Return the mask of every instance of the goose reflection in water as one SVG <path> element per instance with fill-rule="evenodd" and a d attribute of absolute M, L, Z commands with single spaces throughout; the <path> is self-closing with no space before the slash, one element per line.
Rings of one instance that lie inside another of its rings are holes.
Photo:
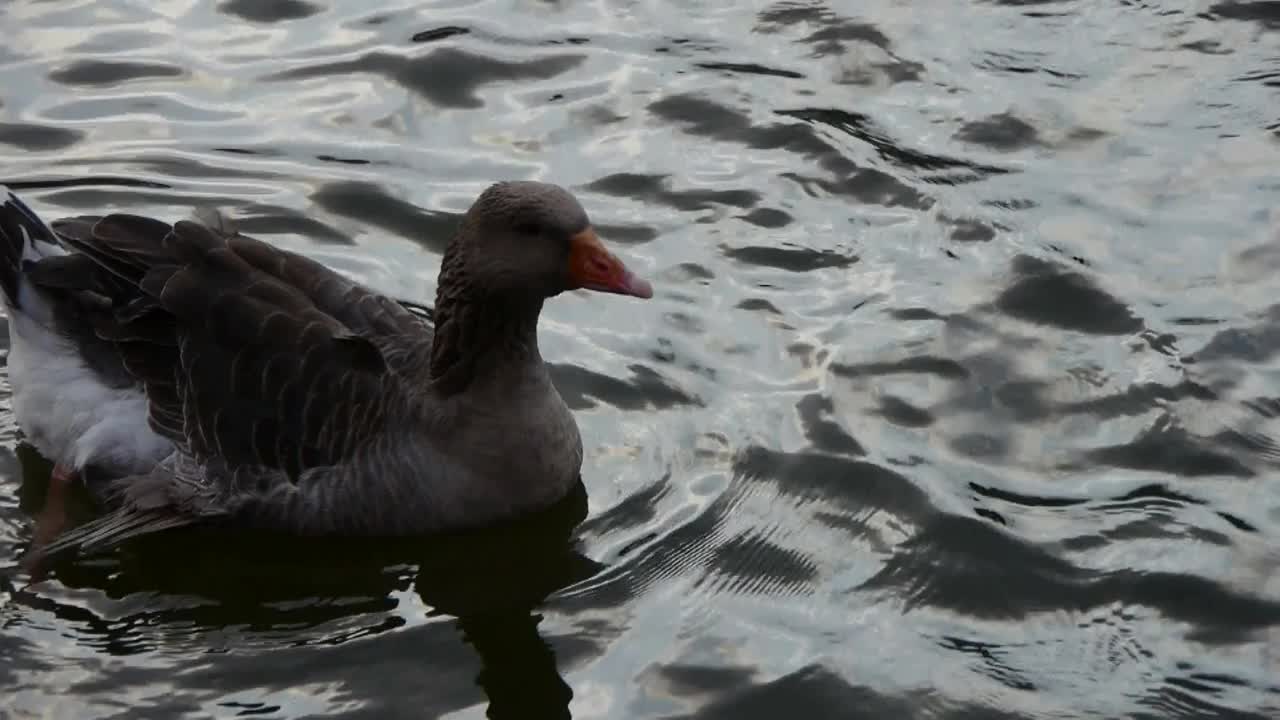
<path fill-rule="evenodd" d="M 112 555 L 59 560 L 44 568 L 47 577 L 6 579 L 10 605 L 22 606 L 25 616 L 46 612 L 79 632 L 75 643 L 109 656 L 176 653 L 201 659 L 194 668 L 129 668 L 129 683 L 161 686 L 177 672 L 185 683 L 204 684 L 225 713 L 255 716 L 293 713 L 274 700 L 295 694 L 298 671 L 360 709 L 356 717 L 394 717 L 408 706 L 430 717 L 486 702 L 489 718 L 568 718 L 573 694 L 557 664 L 591 651 L 579 637 L 560 644 L 560 659 L 540 633 L 538 608 L 551 594 L 595 575 L 603 566 L 580 553 L 573 533 L 588 510 L 581 482 L 565 500 L 540 514 L 497 528 L 410 541 L 301 539 L 180 530 L 136 540 Z M 27 513 L 37 514 L 49 486 L 51 465 L 25 444 L 17 450 L 24 476 L 19 500 Z M 410 587 L 425 607 L 426 623 L 401 603 Z M 128 711 L 129 717 L 162 715 L 179 709 L 140 705 Z M 422 701 L 382 694 L 391 687 L 417 687 Z M 72 498 L 72 510 L 90 511 L 88 498 Z M 391 673 L 421 676 L 390 684 Z M 405 667 L 405 657 L 421 658 L 420 666 Z M 462 672 L 473 672 L 474 683 L 460 682 Z M 165 693 L 143 702 L 164 703 Z M 259 699 L 243 688 L 262 689 Z M 63 588 L 41 587 L 56 580 Z M 227 702 L 228 693 L 246 700 Z"/>

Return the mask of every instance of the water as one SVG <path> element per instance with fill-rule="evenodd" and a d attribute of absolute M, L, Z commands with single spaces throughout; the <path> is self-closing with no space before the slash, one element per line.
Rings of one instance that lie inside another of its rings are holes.
<path fill-rule="evenodd" d="M 0 716 L 21 718 L 434 717 L 720 718 L 1260 718 L 1280 716 L 1280 212 L 1280 3 L 1248 0 L 822 2 L 447 2 L 12 0 L 0 4 L 0 175 L 49 217 L 118 208 L 176 219 L 204 202 L 222 205 L 251 233 L 309 253 L 401 298 L 430 301 L 441 250 L 458 215 L 486 183 L 505 177 L 548 179 L 574 188 L 619 254 L 658 287 L 653 302 L 565 296 L 544 313 L 543 348 L 585 434 L 584 495 L 527 524 L 473 536 L 375 547 L 184 536 L 62 566 L 52 579 L 28 587 L 20 574 L 0 588 Z M 49 471 L 3 415 L 0 563 L 12 577 Z"/>

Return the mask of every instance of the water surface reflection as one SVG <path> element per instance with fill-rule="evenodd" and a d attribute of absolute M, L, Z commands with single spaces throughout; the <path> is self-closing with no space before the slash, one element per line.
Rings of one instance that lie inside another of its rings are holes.
<path fill-rule="evenodd" d="M 283 546 L 196 535 L 60 566 L 46 583 L 0 590 L 0 716 L 77 717 L 325 717 L 518 716 L 524 707 L 573 717 L 1232 718 L 1280 717 L 1280 556 L 1279 227 L 1279 15 L 1276 2 L 774 1 L 739 3 L 444 2 L 15 0 L 0 7 L 0 175 L 49 217 L 122 208 L 174 219 L 200 204 L 219 204 L 249 233 L 308 253 L 400 298 L 430 300 L 442 249 L 466 204 L 495 177 L 548 179 L 575 189 L 606 239 L 658 289 L 654 301 L 619 313 L 571 294 L 548 304 L 540 342 L 587 446 L 581 523 L 437 547 Z M 43 492 L 8 413 L 0 412 L 0 563 L 16 563 Z"/>

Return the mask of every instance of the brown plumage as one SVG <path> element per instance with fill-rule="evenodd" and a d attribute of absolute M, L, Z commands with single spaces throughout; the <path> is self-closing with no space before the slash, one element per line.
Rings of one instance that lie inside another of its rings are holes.
<path fill-rule="evenodd" d="M 46 227 L 12 194 L 0 209 L 0 275 L 11 317 L 19 317 L 16 345 L 35 348 L 28 335 L 48 331 L 48 346 L 62 349 L 90 389 L 113 382 L 145 399 L 146 427 L 172 448 L 160 462 L 129 459 L 145 468 L 95 487 L 109 514 L 59 536 L 39 552 L 110 545 L 135 535 L 204 521 L 309 534 L 397 535 L 481 525 L 549 505 L 576 482 L 583 453 L 573 417 L 553 387 L 537 346 L 537 321 L 544 300 L 568 289 L 584 288 L 647 297 L 652 291 L 599 244 L 579 203 L 562 187 L 514 181 L 491 186 L 471 207 L 442 261 L 435 309 L 429 313 L 376 293 L 307 258 L 237 233 L 216 216 L 169 223 L 134 215 L 70 218 Z M 14 379 L 16 396 L 43 380 L 37 367 Z M 60 309 L 63 320 L 33 322 L 44 304 Z M 19 425 L 48 425 L 51 420 L 28 415 Z M 94 466 L 95 449 L 79 465 Z"/>

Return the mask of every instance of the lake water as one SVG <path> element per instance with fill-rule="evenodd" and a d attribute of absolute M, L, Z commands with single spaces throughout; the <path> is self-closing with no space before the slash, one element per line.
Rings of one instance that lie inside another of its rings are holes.
<path fill-rule="evenodd" d="M 282 544 L 193 533 L 68 563 L 33 585 L 16 568 L 49 472 L 0 414 L 0 716 L 16 718 L 944 718 L 1278 718 L 1280 705 L 1280 2 L 1261 0 L 880 0 L 845 2 L 179 0 L 0 1 L 0 175 L 47 217 L 122 209 L 178 219 L 198 204 L 220 204 L 247 232 L 308 253 L 403 299 L 431 302 L 442 247 L 470 199 L 496 178 L 539 178 L 572 187 L 622 258 L 655 283 L 653 301 L 569 295 L 547 305 L 542 348 L 584 432 L 583 494 L 516 528 L 398 545 Z"/>

